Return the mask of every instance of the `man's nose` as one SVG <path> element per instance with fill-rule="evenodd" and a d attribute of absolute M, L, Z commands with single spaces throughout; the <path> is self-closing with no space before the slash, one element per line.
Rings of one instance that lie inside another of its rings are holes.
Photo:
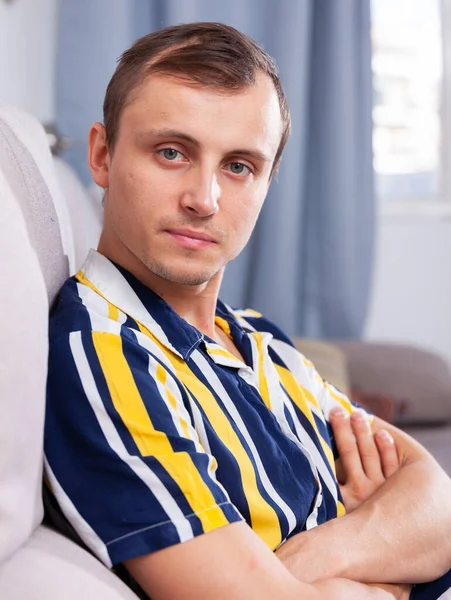
<path fill-rule="evenodd" d="M 189 182 L 189 187 L 184 191 L 181 203 L 184 209 L 191 214 L 201 217 L 207 217 L 216 214 L 220 208 L 218 204 L 221 194 L 221 190 L 216 173 L 215 171 L 207 169 L 198 169 L 193 175 Z"/>

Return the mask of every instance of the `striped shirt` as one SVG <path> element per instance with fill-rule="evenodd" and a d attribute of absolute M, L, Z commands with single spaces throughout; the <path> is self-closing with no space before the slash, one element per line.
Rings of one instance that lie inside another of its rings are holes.
<path fill-rule="evenodd" d="M 347 398 L 320 378 L 312 364 L 303 357 L 275 325 L 252 310 L 233 310 L 218 300 L 215 323 L 232 339 L 243 358 L 243 362 L 178 316 L 168 304 L 134 277 L 93 250 L 82 269 L 62 287 L 50 319 L 50 346 L 45 435 L 45 477 L 62 512 L 86 545 L 110 568 L 124 560 L 177 544 L 243 518 L 273 551 L 291 536 L 344 513 L 335 474 L 334 449 L 328 417 L 331 408 L 341 404 L 351 413 L 353 406 Z"/>

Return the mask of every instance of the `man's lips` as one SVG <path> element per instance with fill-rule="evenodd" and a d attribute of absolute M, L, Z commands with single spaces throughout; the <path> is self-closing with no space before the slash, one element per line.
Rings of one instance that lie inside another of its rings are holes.
<path fill-rule="evenodd" d="M 171 230 L 166 230 L 167 232 L 175 242 L 182 246 L 190 248 L 204 248 L 217 242 L 212 237 L 207 234 L 203 232 L 185 229 L 169 229 Z"/>

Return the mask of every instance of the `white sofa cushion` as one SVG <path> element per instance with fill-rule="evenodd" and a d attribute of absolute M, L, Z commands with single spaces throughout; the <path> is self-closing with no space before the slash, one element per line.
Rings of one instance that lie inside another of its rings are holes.
<path fill-rule="evenodd" d="M 31 246 L 25 221 L 20 207 L 4 174 L 0 168 L 0 412 L 0 563 L 25 542 L 42 519 L 41 482 L 42 451 L 48 342 L 48 304 L 46 288 L 35 251 Z"/>
<path fill-rule="evenodd" d="M 64 198 L 67 205 L 72 231 L 73 237 L 75 261 L 75 272 L 82 266 L 91 248 L 97 248 L 102 226 L 103 213 L 101 203 L 88 193 L 87 189 L 85 188 L 72 168 L 60 158 L 56 157 L 54 163 L 57 179 Z"/>
<path fill-rule="evenodd" d="M 11 112 L 0 108 L 0 138 L 1 168 L 23 213 L 30 241 L 37 254 L 50 300 L 50 302 L 69 273 L 68 258 L 73 262 L 73 245 L 70 249 L 71 257 L 67 255 L 68 249 L 64 248 L 62 231 L 66 228 L 70 231 L 70 223 L 62 196 L 58 191 L 56 177 L 52 171 L 53 161 L 49 154 L 48 142 L 40 125 L 27 115 L 21 124 L 16 111 L 11 118 Z M 41 141 L 41 156 L 35 139 L 31 149 L 21 140 L 27 137 L 29 126 Z M 41 171 L 38 165 L 46 164 L 42 156 L 46 156 L 49 162 L 47 170 Z M 67 225 L 60 229 L 61 221 Z M 52 189 L 56 196 L 52 195 Z"/>
<path fill-rule="evenodd" d="M 25 546 L 18 551 L 13 557 L 0 567 L 1 600 L 137 600 L 137 596 L 117 577 L 108 570 L 95 558 L 59 534 L 41 525 Z"/>

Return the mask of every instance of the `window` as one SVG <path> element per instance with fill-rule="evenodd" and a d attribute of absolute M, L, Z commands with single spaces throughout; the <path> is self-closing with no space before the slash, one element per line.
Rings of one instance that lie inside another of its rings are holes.
<path fill-rule="evenodd" d="M 415 205 L 447 202 L 451 209 L 451 187 L 446 180 L 447 164 L 446 108 L 445 104 L 447 68 L 445 47 L 446 35 L 446 6 L 451 0 L 372 0 L 373 83 L 374 89 L 373 130 L 374 165 L 376 176 L 376 194 L 385 207 L 397 204 Z"/>

